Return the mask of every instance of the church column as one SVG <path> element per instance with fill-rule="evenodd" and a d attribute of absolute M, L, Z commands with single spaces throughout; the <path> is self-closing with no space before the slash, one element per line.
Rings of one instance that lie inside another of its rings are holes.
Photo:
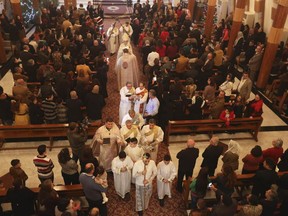
<path fill-rule="evenodd" d="M 188 10 L 190 11 L 192 22 L 194 21 L 194 12 L 195 4 L 195 0 L 188 0 Z"/>
<path fill-rule="evenodd" d="M 75 0 L 64 0 L 64 5 L 66 10 L 67 10 L 71 7 L 70 6 L 76 7 L 77 5 L 77 1 Z"/>
<path fill-rule="evenodd" d="M 210 39 L 212 30 L 213 30 L 213 20 L 215 13 L 216 0 L 208 0 L 208 7 L 206 19 L 205 24 L 205 29 L 204 34 L 205 34 L 207 39 Z"/>
<path fill-rule="evenodd" d="M 232 56 L 233 52 L 233 45 L 239 31 L 241 27 L 242 21 L 244 14 L 246 2 L 245 0 L 238 0 L 237 3 L 234 13 L 233 20 L 232 29 L 231 27 L 230 37 L 228 45 L 228 50 L 227 54 L 229 58 Z"/>
<path fill-rule="evenodd" d="M 22 12 L 20 2 L 20 0 L 10 0 L 12 9 L 13 16 L 15 17 L 19 15 L 21 18 L 22 20 Z"/>
<path fill-rule="evenodd" d="M 285 24 L 287 18 L 288 10 L 288 0 L 278 0 L 278 4 L 274 20 L 268 36 L 267 45 L 264 54 L 260 70 L 259 75 L 256 86 L 261 89 L 264 89 L 268 81 L 273 62 L 274 61 L 277 51 L 279 42 L 280 44 L 281 37 L 283 33 L 283 28 Z"/>
<path fill-rule="evenodd" d="M 4 47 L 2 34 L 0 34 L 0 64 L 2 64 L 6 62 L 7 60 L 6 53 Z"/>

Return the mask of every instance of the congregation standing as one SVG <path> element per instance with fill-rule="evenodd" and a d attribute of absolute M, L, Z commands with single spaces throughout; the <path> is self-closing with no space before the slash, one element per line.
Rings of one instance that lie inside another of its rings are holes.
<path fill-rule="evenodd" d="M 249 38 L 240 32 L 234 44 L 235 56 L 230 62 L 223 58 L 215 59 L 215 55 L 223 56 L 219 50 L 223 51 L 229 40 L 229 23 L 221 22 L 215 34 L 223 29 L 223 34 L 215 44 L 215 49 L 206 41 L 197 25 L 193 26 L 187 10 L 183 10 L 180 6 L 173 10 L 171 3 L 167 6 L 168 16 L 157 16 L 157 6 L 156 1 L 151 8 L 147 3 L 135 5 L 135 17 L 129 22 L 117 28 L 115 23 L 107 30 L 108 51 L 112 57 L 117 51 L 117 61 L 115 67 L 120 94 L 119 119 L 121 130 L 113 119 L 107 118 L 104 125 L 95 132 L 90 148 L 85 147 L 87 139 L 86 129 L 79 122 L 83 121 L 81 106 L 86 105 L 89 122 L 101 121 L 102 117 L 101 111 L 107 97 L 107 76 L 109 61 L 103 53 L 107 49 L 103 42 L 106 37 L 94 21 L 96 13 L 101 16 L 101 5 L 97 13 L 88 5 L 87 10 L 90 16 L 85 16 L 83 5 L 78 8 L 71 8 L 70 17 L 59 15 L 62 21 L 61 28 L 55 32 L 48 28 L 53 14 L 47 14 L 47 10 L 43 9 L 41 29 L 37 29 L 31 41 L 37 43 L 25 44 L 27 40 L 23 40 L 23 47 L 20 53 L 20 58 L 27 71 L 28 81 L 39 81 L 43 84 L 37 94 L 39 101 L 33 101 L 24 76 L 16 80 L 16 84 L 13 88 L 13 95 L 16 101 L 11 104 L 11 98 L 0 88 L 2 122 L 10 126 L 14 120 L 16 124 L 27 124 L 37 116 L 42 117 L 42 123 L 59 123 L 63 113 L 69 124 L 67 135 L 73 154 L 71 159 L 69 149 L 62 149 L 58 156 L 65 184 L 81 183 L 90 209 L 97 207 L 102 215 L 107 215 L 107 172 L 113 172 L 116 193 L 125 200 L 131 188 L 130 182 L 134 182 L 136 189 L 136 210 L 140 216 L 148 207 L 152 193 L 153 181 L 157 177 L 157 189 L 160 205 L 164 207 L 164 196 L 171 197 L 172 183 L 176 176 L 176 169 L 169 155 L 165 155 L 163 160 L 156 167 L 159 146 L 162 142 L 164 134 L 163 129 L 168 120 L 179 120 L 187 118 L 204 118 L 202 108 L 207 106 L 210 111 L 209 118 L 224 120 L 223 127 L 229 127 L 229 122 L 233 120 L 233 111 L 237 111 L 238 117 L 256 117 L 262 115 L 263 101 L 258 94 L 253 101 L 249 102 L 252 87 L 257 75 L 265 41 L 261 39 L 261 29 L 255 36 L 259 45 L 247 61 L 249 73 L 245 71 L 236 89 L 231 88 L 233 80 L 230 70 L 237 61 L 237 53 L 244 43 L 250 43 Z M 238 143 L 232 140 L 228 145 L 228 149 L 225 153 L 218 137 L 212 137 L 209 145 L 202 155 L 203 159 L 201 172 L 196 178 L 201 179 L 206 176 L 205 187 L 210 180 L 207 176 L 214 176 L 220 155 L 224 163 L 222 171 L 213 182 L 218 184 L 212 187 L 220 204 L 211 210 L 214 215 L 219 215 L 223 207 L 229 207 L 228 213 L 235 211 L 235 202 L 231 198 L 236 178 L 235 172 L 238 168 L 240 147 Z M 281 140 L 277 140 L 273 142 L 273 148 L 251 154 L 253 165 L 252 169 L 246 164 L 250 163 L 248 156 L 243 159 L 245 170 L 256 172 L 256 176 L 252 194 L 262 199 L 263 210 L 269 205 L 271 200 L 274 207 L 275 190 L 270 186 L 278 181 L 278 177 L 274 169 L 280 157 L 284 157 Z M 33 159 L 43 191 L 49 191 L 49 198 L 38 196 L 43 209 L 43 214 L 54 215 L 55 206 L 61 210 L 58 194 L 53 189 L 53 162 L 47 155 L 46 146 L 41 144 L 38 148 L 38 155 Z M 182 181 L 185 175 L 187 179 L 192 178 L 194 166 L 199 154 L 195 141 L 189 138 L 186 149 L 176 154 L 179 160 L 177 190 L 182 192 Z M 131 42 L 141 48 L 143 60 L 143 71 L 147 79 L 147 90 L 144 83 L 139 82 L 140 69 Z M 205 196 L 199 185 L 199 181 L 194 181 L 193 206 Z M 234 90 L 240 98 L 239 102 L 228 100 Z M 22 73 L 15 58 L 15 77 Z M 74 176 L 79 176 L 77 162 L 78 158 L 82 169 L 79 179 Z M 37 46 L 37 57 L 32 54 L 32 44 Z M 186 87 L 176 80 L 187 80 Z M 144 26 L 143 31 L 137 31 L 139 23 Z M 25 183 L 28 178 L 24 175 L 20 177 Z M 63 112 L 63 100 L 68 111 Z M 69 204 L 64 204 L 64 211 L 68 209 Z M 54 66 L 48 65 L 48 60 L 52 61 Z M 20 163 L 13 161 L 12 167 Z M 77 200 L 70 205 L 77 206 Z M 195 90 L 203 90 L 203 95 Z M 97 99 L 97 109 L 93 108 Z M 263 162 L 263 170 L 258 169 Z M 179 14 L 175 21 L 174 13 Z M 80 210 L 75 207 L 71 212 Z M 220 69 L 214 74 L 214 68 Z M 62 102 L 56 103 L 56 97 Z M 220 93 L 215 95 L 217 88 Z M 52 4 L 50 10 L 55 9 Z M 31 112 L 34 106 L 35 113 Z"/>

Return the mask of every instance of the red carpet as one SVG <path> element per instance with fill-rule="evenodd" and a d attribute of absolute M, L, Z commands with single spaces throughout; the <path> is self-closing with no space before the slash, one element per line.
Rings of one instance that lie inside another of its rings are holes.
<path fill-rule="evenodd" d="M 156 178 L 153 185 L 153 193 L 152 197 L 150 201 L 149 208 L 144 214 L 146 216 L 180 216 L 187 215 L 181 194 L 176 191 L 176 187 L 174 184 L 173 188 L 172 199 L 165 199 L 165 207 L 160 207 L 157 195 Z M 114 188 L 113 177 L 112 175 L 108 175 L 109 186 L 107 195 L 109 199 L 107 206 L 108 206 L 108 215 L 115 216 L 131 216 L 136 215 L 135 204 L 135 187 L 136 186 L 132 185 L 131 192 L 131 200 L 127 202 L 123 201 L 116 193 Z M 108 91 L 108 99 L 106 99 L 106 105 L 103 111 L 103 121 L 108 117 L 112 117 L 117 124 L 118 122 L 119 114 L 119 110 L 120 97 L 119 92 L 117 89 L 117 78 L 114 70 L 115 66 L 116 59 L 116 55 L 109 57 L 110 65 L 108 76 L 108 83 L 107 87 Z M 170 154 L 167 146 L 163 144 L 159 145 L 158 158 L 157 162 L 161 161 L 165 154 Z M 137 47 L 134 47 L 133 51 L 136 56 L 138 60 L 139 68 L 142 69 L 142 64 L 139 52 Z M 115 20 L 111 19 L 105 19 L 105 27 L 108 28 L 113 21 Z M 145 78 L 141 70 L 140 74 L 141 80 L 144 82 Z M 124 23 L 125 19 L 120 22 Z"/>

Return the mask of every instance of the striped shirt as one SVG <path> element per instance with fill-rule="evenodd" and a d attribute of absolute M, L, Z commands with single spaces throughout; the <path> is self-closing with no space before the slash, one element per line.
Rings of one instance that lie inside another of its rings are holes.
<path fill-rule="evenodd" d="M 38 177 L 44 179 L 48 179 L 52 177 L 53 176 L 53 172 L 52 169 L 54 168 L 54 164 L 53 164 L 52 160 L 45 155 L 45 156 L 38 155 L 34 157 L 33 162 L 36 167 L 37 167 Z"/>
<path fill-rule="evenodd" d="M 57 119 L 57 107 L 56 103 L 52 102 L 54 101 L 49 101 L 45 100 L 43 101 L 42 102 L 42 109 L 44 113 L 44 116 L 45 120 L 53 120 Z"/>

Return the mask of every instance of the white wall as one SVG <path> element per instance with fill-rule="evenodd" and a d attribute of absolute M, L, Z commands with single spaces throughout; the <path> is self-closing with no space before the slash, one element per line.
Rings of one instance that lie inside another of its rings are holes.
<path fill-rule="evenodd" d="M 265 0 L 265 5 L 264 20 L 264 24 L 263 28 L 267 35 L 268 36 L 271 26 L 272 28 L 273 21 L 271 18 L 272 8 L 273 6 L 276 10 L 277 6 L 277 2 L 276 4 L 274 0 Z M 281 41 L 282 39 L 285 43 L 287 41 L 288 37 L 288 19 L 286 19 L 286 22 L 284 26 L 284 30 L 283 35 Z M 250 0 L 250 12 L 255 12 L 254 10 L 255 0 Z"/>

